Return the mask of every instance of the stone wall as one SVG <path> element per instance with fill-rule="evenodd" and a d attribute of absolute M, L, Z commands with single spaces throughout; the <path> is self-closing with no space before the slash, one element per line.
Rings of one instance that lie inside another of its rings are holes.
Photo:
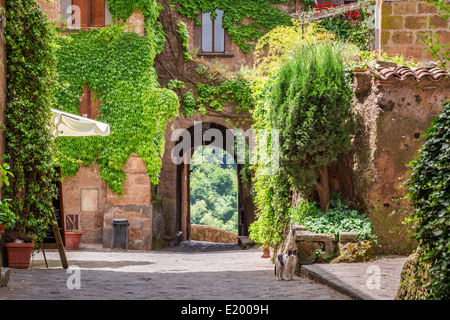
<path fill-rule="evenodd" d="M 358 126 L 354 141 L 355 151 L 353 159 L 353 181 L 356 201 L 354 205 L 365 212 L 374 223 L 374 233 L 378 236 L 381 247 L 376 247 L 377 253 L 386 254 L 409 254 L 417 245 L 411 241 L 408 227 L 403 224 L 404 218 L 411 214 L 407 201 L 403 199 L 405 192 L 401 187 L 406 178 L 408 163 L 414 159 L 425 140 L 423 134 L 442 109 L 441 100 L 450 96 L 450 78 L 444 72 L 437 69 L 414 69 L 398 66 L 397 67 L 381 68 L 360 74 L 356 73 L 355 77 L 366 78 L 369 84 L 367 91 L 357 93 L 354 103 L 354 108 Z"/>
<path fill-rule="evenodd" d="M 408 59 L 414 58 L 415 61 L 431 58 L 429 54 L 423 50 L 424 46 L 418 42 L 420 33 L 426 31 L 432 31 L 433 34 L 438 34 L 438 40 L 443 44 L 450 43 L 450 37 L 449 22 L 440 18 L 436 15 L 436 11 L 435 7 L 428 5 L 426 1 L 386 0 L 379 1 L 381 16 L 378 47 L 391 56 L 400 55 Z M 435 25 L 435 29 L 430 27 Z M 426 21 L 429 17 L 429 22 Z"/>
<path fill-rule="evenodd" d="M 122 170 L 128 175 L 123 185 L 124 195 L 120 196 L 114 193 L 107 187 L 106 182 L 101 180 L 98 166 L 95 164 L 90 167 L 81 167 L 75 177 L 66 177 L 63 181 L 63 194 L 64 212 L 67 217 L 75 217 L 78 222 L 78 228 L 83 231 L 82 243 L 99 243 L 106 247 L 110 247 L 113 228 L 113 219 L 129 219 L 129 238 L 128 242 L 129 248 L 140 249 L 151 249 L 152 226 L 151 186 L 149 177 L 146 173 L 143 160 L 133 153 Z"/>
<path fill-rule="evenodd" d="M 219 243 L 237 243 L 237 235 L 238 234 L 210 226 L 198 225 L 193 224 L 191 227 L 191 240 L 200 241 L 212 242 Z"/>

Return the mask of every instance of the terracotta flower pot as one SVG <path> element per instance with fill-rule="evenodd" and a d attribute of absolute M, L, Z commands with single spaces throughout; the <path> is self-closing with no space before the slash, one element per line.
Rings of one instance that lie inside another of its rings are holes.
<path fill-rule="evenodd" d="M 0 235 L 4 233 L 4 230 L 6 226 L 6 224 L 2 223 L 4 224 L 0 224 Z"/>
<path fill-rule="evenodd" d="M 28 269 L 30 264 L 31 254 L 34 247 L 34 243 L 4 243 L 7 251 L 8 261 L 8 265 L 10 268 L 23 269 Z"/>
<path fill-rule="evenodd" d="M 68 250 L 77 250 L 79 246 L 83 232 L 82 231 L 74 232 L 67 232 L 66 230 L 65 235 L 65 248 Z"/>
<path fill-rule="evenodd" d="M 262 250 L 263 252 L 263 256 L 262 254 L 261 258 L 270 258 L 270 248 L 266 248 Z"/>

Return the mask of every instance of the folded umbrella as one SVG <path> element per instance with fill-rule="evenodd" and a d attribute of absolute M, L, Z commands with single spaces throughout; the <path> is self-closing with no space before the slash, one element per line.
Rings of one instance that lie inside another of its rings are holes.
<path fill-rule="evenodd" d="M 50 109 L 52 110 L 52 126 L 51 130 L 54 137 L 69 136 L 73 137 L 90 136 L 108 136 L 110 133 L 110 126 L 107 124 L 83 117 L 54 109 Z"/>

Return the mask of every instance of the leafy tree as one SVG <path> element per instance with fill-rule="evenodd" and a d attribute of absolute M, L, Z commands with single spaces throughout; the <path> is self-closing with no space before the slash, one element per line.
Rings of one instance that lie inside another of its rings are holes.
<path fill-rule="evenodd" d="M 197 224 L 208 225 L 237 233 L 238 228 L 237 187 L 237 180 L 236 165 L 232 161 L 225 151 L 215 148 L 203 147 L 197 149 L 192 159 L 191 168 L 192 172 L 190 178 L 191 212 L 191 222 Z"/>
<path fill-rule="evenodd" d="M 352 93 L 338 45 L 327 41 L 317 43 L 310 43 L 298 48 L 293 57 L 282 66 L 278 74 L 278 78 L 272 90 L 272 98 L 270 111 L 272 127 L 280 130 L 280 169 L 287 174 L 296 189 L 306 192 L 316 189 L 321 205 L 322 211 L 326 211 L 330 195 L 328 180 L 328 165 L 336 161 L 339 155 L 349 152 L 351 145 L 350 135 L 354 127 L 351 106 Z"/>

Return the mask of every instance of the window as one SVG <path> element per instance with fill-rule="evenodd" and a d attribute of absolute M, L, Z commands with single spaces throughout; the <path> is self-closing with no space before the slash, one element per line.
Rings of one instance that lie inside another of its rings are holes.
<path fill-rule="evenodd" d="M 71 7 L 67 8 L 65 13 L 71 21 L 70 20 L 70 25 L 83 28 L 96 27 L 105 27 L 109 14 L 104 0 L 71 0 Z"/>
<path fill-rule="evenodd" d="M 202 13 L 202 42 L 201 51 L 204 53 L 225 53 L 225 31 L 222 26 L 223 11 L 216 8 L 216 17 L 213 21 L 211 18 L 211 13 Z"/>

